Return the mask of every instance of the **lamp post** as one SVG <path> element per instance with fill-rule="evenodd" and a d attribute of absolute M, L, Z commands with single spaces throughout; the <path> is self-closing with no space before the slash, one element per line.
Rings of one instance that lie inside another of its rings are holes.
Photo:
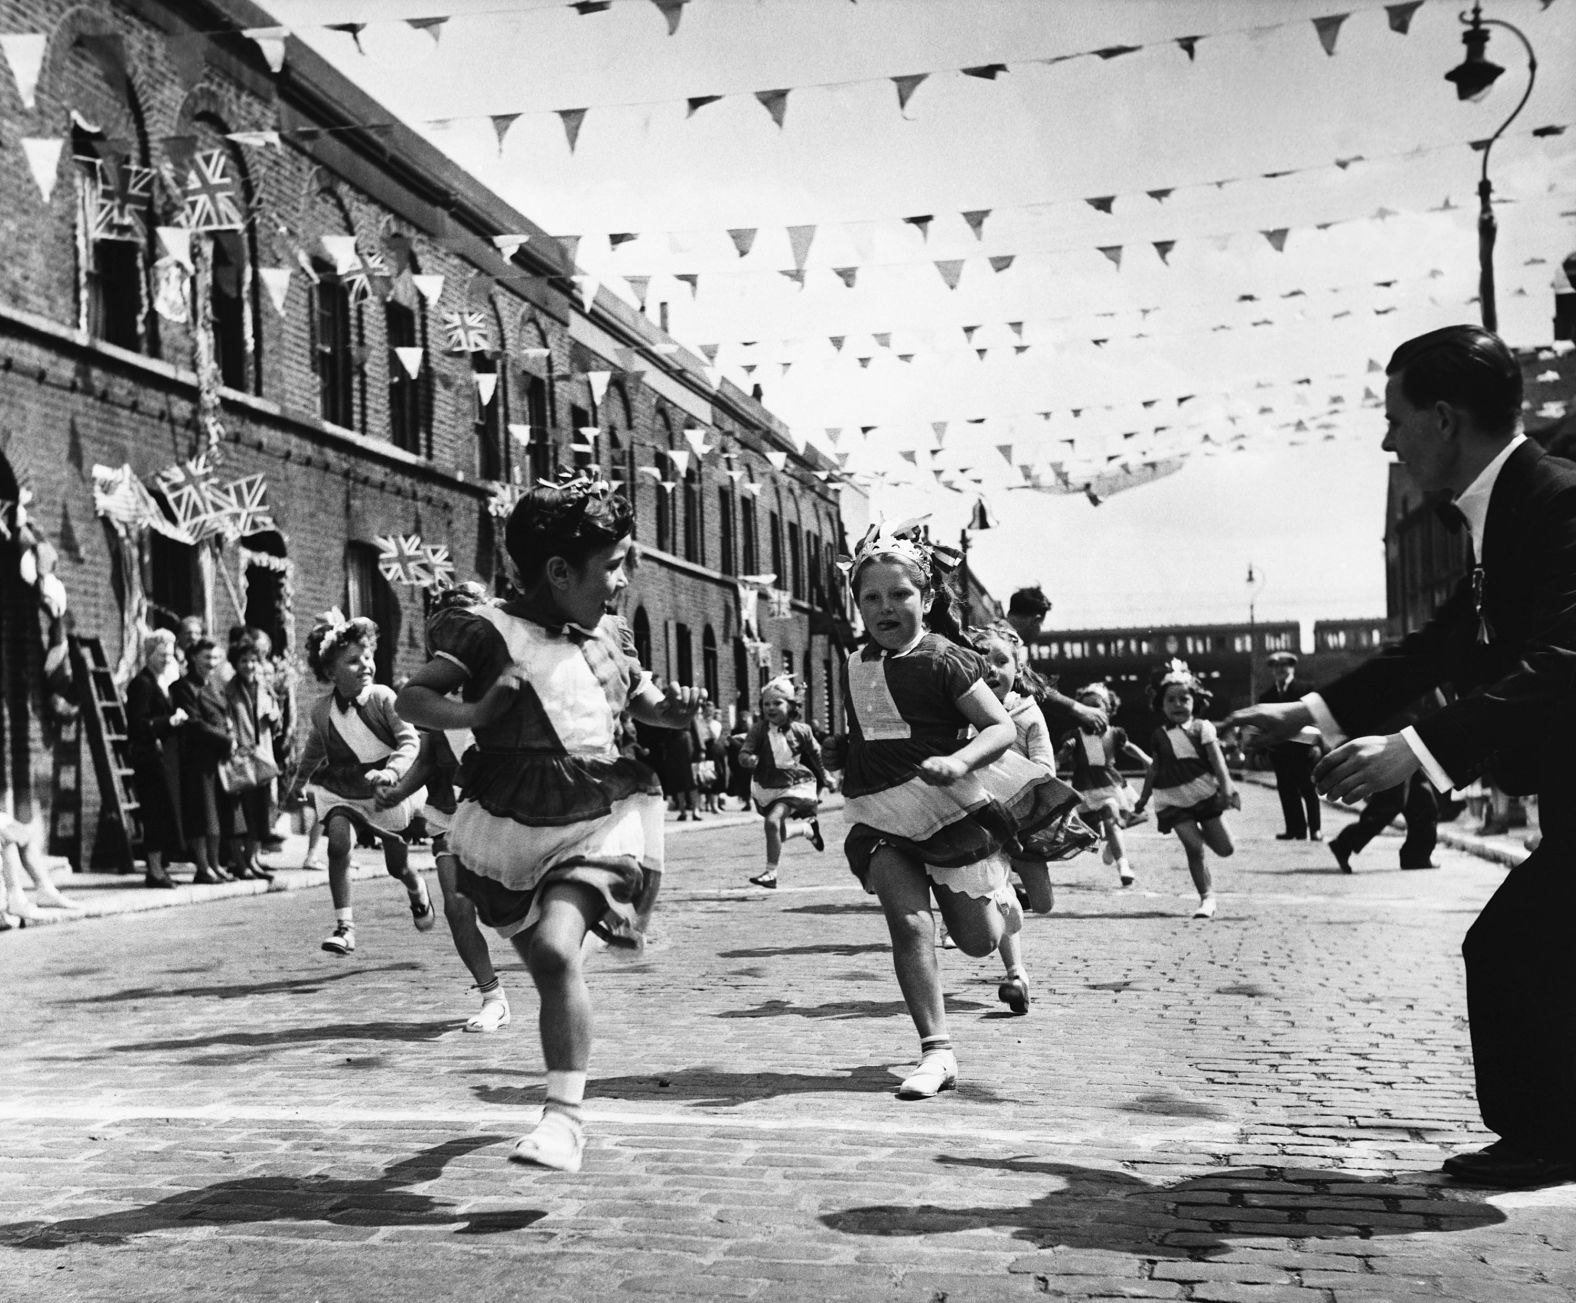
<path fill-rule="evenodd" d="M 969 522 L 963 526 L 960 532 L 960 560 L 959 564 L 960 590 L 959 596 L 964 628 L 972 624 L 972 601 L 970 591 L 971 578 L 968 565 L 969 536 L 971 531 L 980 531 L 992 528 L 995 523 L 983 498 L 979 498 L 974 505 Z"/>
<path fill-rule="evenodd" d="M 1463 62 L 1444 76 L 1455 85 L 1458 99 L 1475 102 L 1484 98 L 1504 69 L 1488 60 L 1485 53 L 1491 25 L 1504 28 L 1519 40 L 1527 52 L 1529 77 L 1526 89 L 1515 108 L 1482 147 L 1483 160 L 1479 185 L 1478 245 L 1480 270 L 1479 294 L 1483 326 L 1490 331 L 1497 331 L 1497 311 L 1493 265 L 1493 253 L 1498 227 L 1492 208 L 1492 188 L 1488 173 L 1491 147 L 1521 112 L 1530 97 L 1536 77 L 1537 61 L 1531 44 L 1518 28 L 1502 20 L 1482 18 L 1480 3 L 1474 3 L 1471 15 L 1461 14 L 1460 21 L 1468 27 L 1461 38 L 1467 50 Z"/>
<path fill-rule="evenodd" d="M 1248 590 L 1250 637 L 1250 668 L 1249 705 L 1256 704 L 1259 666 L 1259 646 L 1256 631 L 1256 601 L 1265 584 L 1265 576 L 1262 569 L 1255 570 L 1254 564 L 1250 561 L 1247 568 L 1246 582 Z"/>

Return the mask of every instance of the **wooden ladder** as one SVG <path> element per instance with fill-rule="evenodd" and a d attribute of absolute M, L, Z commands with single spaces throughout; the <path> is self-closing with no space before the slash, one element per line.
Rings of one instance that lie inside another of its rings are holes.
<path fill-rule="evenodd" d="M 141 846 L 140 807 L 129 784 L 133 770 L 127 757 L 128 737 L 124 701 L 98 637 L 70 635 L 69 642 L 74 672 L 101 797 L 100 831 L 93 862 L 126 873 L 132 872 Z"/>

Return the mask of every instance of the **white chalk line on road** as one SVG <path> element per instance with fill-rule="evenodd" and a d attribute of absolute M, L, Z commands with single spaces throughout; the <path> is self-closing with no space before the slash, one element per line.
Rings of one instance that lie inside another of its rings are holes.
<path fill-rule="evenodd" d="M 1240 1141 L 1236 1124 L 1194 1121 L 1166 1132 L 1137 1132 L 1083 1129 L 1008 1128 L 933 1118 L 924 1123 L 865 1118 L 741 1117 L 702 1113 L 587 1108 L 587 1122 L 629 1128 L 676 1128 L 804 1134 L 849 1134 L 944 1141 L 959 1138 L 1011 1145 L 1114 1146 L 1152 1151 L 1168 1145 L 1185 1144 L 1189 1150 L 1230 1149 Z M 288 1123 L 334 1126 L 362 1124 L 408 1124 L 412 1129 L 493 1127 L 516 1128 L 534 1115 L 535 1106 L 472 1109 L 450 1113 L 397 1109 L 332 1106 L 248 1107 L 242 1112 L 223 1104 L 181 1107 L 82 1102 L 39 1101 L 35 1104 L 11 1101 L 0 1105 L 0 1122 L 97 1124 L 192 1121 L 221 1123 L 241 1127 Z"/>

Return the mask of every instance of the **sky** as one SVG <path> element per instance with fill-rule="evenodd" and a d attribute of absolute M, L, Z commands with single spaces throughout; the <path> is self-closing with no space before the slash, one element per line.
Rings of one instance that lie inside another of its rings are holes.
<path fill-rule="evenodd" d="M 270 0 L 275 17 L 548 232 L 575 238 L 578 265 L 698 347 L 807 441 L 846 458 L 880 517 L 932 513 L 936 533 L 955 538 L 980 498 L 997 524 L 970 536 L 970 563 L 996 594 L 1036 581 L 1053 597 L 1052 628 L 1246 619 L 1251 597 L 1259 619 L 1370 617 L 1384 613 L 1382 365 L 1397 342 L 1431 327 L 1477 318 L 1476 186 L 1481 157 L 1468 143 L 1492 135 L 1527 86 L 1526 56 L 1511 33 L 1492 28 L 1488 56 L 1508 70 L 1483 103 L 1460 103 L 1442 75 L 1462 59 L 1460 3 L 1426 0 L 1399 34 L 1381 3 L 1351 6 L 1328 54 L 1311 19 L 1342 12 L 1333 0 L 698 0 L 677 8 L 677 31 L 652 0 L 615 0 L 601 13 L 532 0 Z M 1576 0 L 1491 0 L 1484 16 L 1513 23 L 1533 42 L 1542 70 L 1528 105 L 1490 154 L 1500 228 L 1496 262 L 1501 331 L 1513 345 L 1547 346 L 1558 265 L 1576 246 L 1576 80 Z M 1098 474 L 1102 500 L 1022 486 L 1059 484 L 1075 490 Z M 1123 466 L 1171 472 L 1121 489 Z M 400 20 L 451 14 L 435 35 Z M 564 112 L 585 109 L 571 150 Z M 902 105 L 896 79 L 926 73 Z M 365 22 L 356 39 L 325 24 Z M 756 233 L 742 257 L 733 231 Z M 962 72 L 1004 64 L 991 78 Z"/>

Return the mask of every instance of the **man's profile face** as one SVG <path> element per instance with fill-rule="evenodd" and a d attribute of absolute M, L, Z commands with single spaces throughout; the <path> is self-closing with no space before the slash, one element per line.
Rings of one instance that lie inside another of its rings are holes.
<path fill-rule="evenodd" d="M 1027 643 L 1037 637 L 1044 620 L 1044 615 L 1033 615 L 1020 612 L 1009 612 L 1006 619 L 1016 633 Z"/>
<path fill-rule="evenodd" d="M 1401 390 L 1401 375 L 1389 376 L 1385 394 L 1386 432 L 1382 446 L 1384 450 L 1395 454 L 1418 487 L 1426 492 L 1450 488 L 1458 450 L 1457 440 L 1448 437 L 1442 425 L 1439 407 L 1414 407 Z"/>

